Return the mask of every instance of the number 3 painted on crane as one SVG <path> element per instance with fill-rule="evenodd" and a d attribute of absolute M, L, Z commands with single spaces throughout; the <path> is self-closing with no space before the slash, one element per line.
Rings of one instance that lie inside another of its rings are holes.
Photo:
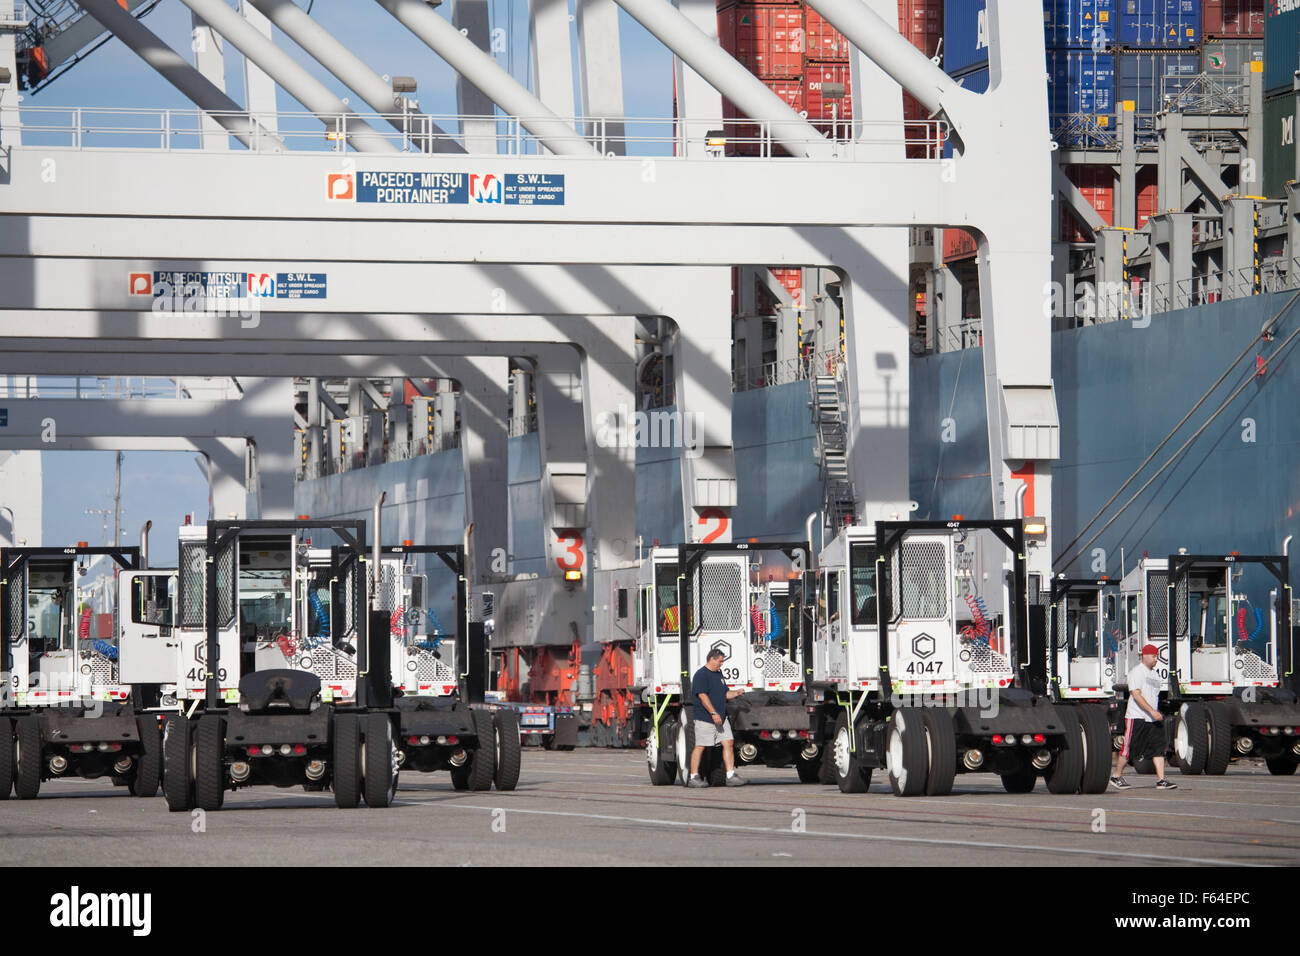
<path fill-rule="evenodd" d="M 560 557 L 556 559 L 558 567 L 563 571 L 579 570 L 583 567 L 585 560 L 585 555 L 583 551 L 583 536 L 578 531 L 567 531 L 557 536 L 558 543 L 562 545 L 567 541 L 569 545 Z M 573 559 L 571 563 L 565 561 L 565 555 Z"/>
<path fill-rule="evenodd" d="M 706 525 L 709 521 L 714 520 L 718 522 L 717 526 L 701 539 L 701 543 L 706 544 L 715 542 L 725 534 L 729 526 L 729 520 L 725 511 L 719 508 L 709 508 L 701 510 L 698 525 Z"/>

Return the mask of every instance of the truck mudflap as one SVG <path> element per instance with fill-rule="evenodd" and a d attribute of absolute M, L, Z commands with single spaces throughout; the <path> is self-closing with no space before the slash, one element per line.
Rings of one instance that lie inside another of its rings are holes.
<path fill-rule="evenodd" d="M 982 737 L 994 734 L 1031 734 L 1058 735 L 1064 733 L 1066 725 L 1056 706 L 1045 698 L 1002 695 L 996 701 L 997 706 L 988 708 L 972 707 L 960 707 L 953 711 L 954 728 L 958 735 L 969 735 Z"/>
<path fill-rule="evenodd" d="M 736 699 L 728 708 L 728 715 L 736 731 L 785 730 L 811 730 L 810 717 L 799 695 L 787 693 L 752 692 Z"/>
<path fill-rule="evenodd" d="M 319 707 L 316 711 L 304 714 L 266 714 L 250 715 L 234 709 L 226 712 L 226 747 L 234 747 L 259 744 L 301 743 L 310 746 L 327 746 L 330 742 L 330 722 L 331 708 Z"/>
<path fill-rule="evenodd" d="M 411 706 L 404 704 L 411 698 L 399 698 L 399 728 L 402 736 L 428 736 L 432 737 L 454 735 L 464 738 L 474 738 L 476 734 L 472 711 L 464 707 L 431 707 Z"/>
<path fill-rule="evenodd" d="M 558 713 L 555 718 L 555 728 L 553 744 L 556 748 L 571 747 L 576 747 L 578 740 L 578 733 L 579 727 L 576 715 L 571 712 L 567 713 Z"/>
<path fill-rule="evenodd" d="M 128 711 L 114 707 L 114 713 L 95 716 L 82 712 L 70 713 L 53 710 L 38 711 L 43 742 L 55 744 L 90 743 L 106 742 L 138 743 L 140 738 L 135 716 Z"/>
<path fill-rule="evenodd" d="M 1274 726 L 1300 726 L 1300 702 L 1275 699 L 1271 700 L 1258 700 L 1247 702 L 1235 696 L 1222 701 L 1227 713 L 1228 720 L 1231 726 L 1241 728 L 1252 728 Z"/>

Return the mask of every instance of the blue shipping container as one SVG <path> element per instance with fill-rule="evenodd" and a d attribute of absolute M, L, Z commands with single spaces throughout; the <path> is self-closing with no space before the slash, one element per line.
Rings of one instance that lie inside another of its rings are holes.
<path fill-rule="evenodd" d="M 1085 50 L 1108 52 L 1116 43 L 1116 8 L 1127 0 L 1043 0 L 1045 41 L 1047 48 Z M 945 0 L 944 17 L 944 70 L 953 75 L 960 75 L 987 65 L 989 35 L 985 0 Z M 1167 0 L 1175 4 L 1194 0 Z"/>
<path fill-rule="evenodd" d="M 1264 86 L 1267 93 L 1292 90 L 1293 73 L 1300 67 L 1300 4 L 1292 0 L 1284 1 L 1266 3 L 1267 17 L 1265 23 L 1264 52 Z"/>
<path fill-rule="evenodd" d="M 1182 48 L 1195 47 L 1201 40 L 1201 0 L 1117 0 L 1118 28 L 1118 43 L 1126 47 L 1150 49 L 1157 48 Z"/>
<path fill-rule="evenodd" d="M 988 63 L 988 26 L 986 6 L 984 0 L 944 0 L 944 16 L 943 67 L 948 74 L 956 75 L 976 69 Z"/>
<path fill-rule="evenodd" d="M 1165 108 L 1200 72 L 1199 54 L 1193 53 L 1152 52 L 1125 52 L 1117 56 L 1117 102 L 1134 101 L 1138 129 L 1153 129 L 1153 115 Z"/>
<path fill-rule="evenodd" d="M 1048 50 L 1047 55 L 1049 112 L 1055 117 L 1064 114 L 1086 114 L 1106 117 L 1101 125 L 1107 125 L 1115 109 L 1115 55 L 1082 51 Z"/>
<path fill-rule="evenodd" d="M 1044 0 L 1045 41 L 1048 48 L 1087 48 L 1099 52 L 1107 52 L 1115 44 L 1115 7 L 1124 0 Z"/>

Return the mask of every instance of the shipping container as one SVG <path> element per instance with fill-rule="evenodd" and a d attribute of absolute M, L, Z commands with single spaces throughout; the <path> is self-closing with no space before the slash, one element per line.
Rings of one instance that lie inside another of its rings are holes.
<path fill-rule="evenodd" d="M 1205 38 L 1262 38 L 1264 34 L 1265 12 L 1265 0 L 1204 0 L 1202 10 L 1202 30 Z"/>
<path fill-rule="evenodd" d="M 1290 0 L 1285 0 L 1285 6 L 1278 0 L 1269 0 L 1265 23 L 1265 71 L 1264 82 L 1266 94 L 1292 90 L 1294 72 L 1300 67 L 1300 4 Z"/>
<path fill-rule="evenodd" d="M 1118 19 L 1117 38 L 1120 46 L 1142 49 L 1195 47 L 1199 44 L 1201 31 L 1201 0 L 1118 0 Z"/>
<path fill-rule="evenodd" d="M 1123 0 L 1044 0 L 1045 41 L 1048 48 L 1090 48 L 1102 53 L 1115 44 L 1115 5 Z"/>
<path fill-rule="evenodd" d="M 1200 55 L 1194 52 L 1147 51 L 1143 52 L 1124 52 L 1116 55 L 1116 102 L 1134 101 L 1138 130 L 1154 129 L 1154 115 L 1163 110 L 1177 98 L 1178 94 L 1198 76 L 1201 68 Z"/>
<path fill-rule="evenodd" d="M 1111 165 L 1073 165 L 1065 167 L 1065 174 L 1090 203 L 1104 222 L 1112 227 L 1116 223 L 1115 190 L 1115 172 Z M 1141 229 L 1155 212 L 1157 193 L 1157 169 L 1153 166 L 1145 166 L 1138 173 L 1136 183 L 1136 228 Z M 1081 243 L 1090 241 L 1083 225 L 1067 204 L 1061 203 L 1060 242 Z"/>
<path fill-rule="evenodd" d="M 1201 49 L 1201 71 L 1219 81 L 1225 88 L 1238 93 L 1249 88 L 1250 70 L 1262 70 L 1263 52 L 1263 39 L 1235 39 L 1207 41 Z"/>
<path fill-rule="evenodd" d="M 943 34 L 943 19 L 944 5 L 943 0 L 898 0 L 899 31 L 913 46 L 930 57 L 934 56 Z M 808 13 L 814 13 L 810 8 L 806 8 Z"/>
<path fill-rule="evenodd" d="M 989 53 L 988 48 L 988 18 L 984 0 L 944 0 L 943 67 L 951 76 L 969 72 L 987 65 Z"/>
<path fill-rule="evenodd" d="M 1049 113 L 1053 116 L 1086 114 L 1097 118 L 1098 125 L 1110 127 L 1114 111 L 1116 76 L 1115 55 L 1089 51 L 1048 50 L 1047 58 Z"/>
<path fill-rule="evenodd" d="M 943 253 L 945 264 L 973 258 L 977 252 L 976 239 L 964 230 L 953 228 L 944 228 L 943 233 Z"/>
<path fill-rule="evenodd" d="M 830 62 L 820 63 L 805 61 L 803 104 L 809 120 L 820 129 L 829 129 L 829 124 L 834 118 L 841 121 L 853 118 L 853 106 L 849 64 L 845 62 Z M 842 84 L 844 95 L 838 98 L 825 96 L 823 90 L 825 84 Z"/>
<path fill-rule="evenodd" d="M 724 97 L 722 103 L 725 133 L 728 141 L 725 154 L 737 156 L 761 156 L 763 149 L 759 140 L 762 135 L 761 125 L 748 119 L 734 104 Z M 763 83 L 798 113 L 804 110 L 804 83 L 802 79 L 768 79 Z M 769 155 L 788 156 L 787 152 L 778 146 L 772 144 Z M 749 142 L 734 142 L 738 139 L 749 140 Z"/>
<path fill-rule="evenodd" d="M 1291 93 L 1284 94 L 1266 99 L 1264 107 L 1264 160 L 1263 183 L 1264 195 L 1269 198 L 1285 198 L 1285 184 L 1295 178 L 1295 96 Z"/>
<path fill-rule="evenodd" d="M 718 11 L 719 44 L 757 76 L 763 79 L 784 79 L 801 76 L 804 51 L 803 12 L 801 5 L 769 2 L 745 2 L 729 4 Z"/>

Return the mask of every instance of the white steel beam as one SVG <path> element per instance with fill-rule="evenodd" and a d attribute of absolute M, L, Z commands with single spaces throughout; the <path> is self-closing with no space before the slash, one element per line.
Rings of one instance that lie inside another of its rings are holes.
<path fill-rule="evenodd" d="M 330 131 L 340 122 L 344 122 L 347 142 L 360 153 L 398 153 L 398 149 L 379 134 L 299 64 L 292 59 L 246 19 L 220 0 L 182 0 L 193 12 L 201 17 L 308 110 L 315 113 Z M 248 15 L 264 19 L 261 14 L 250 10 Z"/>
<path fill-rule="evenodd" d="M 576 0 L 575 4 L 579 53 L 581 113 L 588 121 L 587 135 L 599 135 L 602 126 L 607 141 L 601 151 L 623 156 L 627 151 L 622 140 L 625 128 L 621 53 L 618 24 L 618 8 L 612 0 Z"/>
<path fill-rule="evenodd" d="M 421 149 L 437 153 L 464 153 L 465 149 L 455 139 L 427 117 L 416 111 L 404 112 L 392 88 L 387 82 L 301 8 L 290 0 L 249 0 L 274 24 L 337 78 L 355 92 L 374 110 Z"/>
<path fill-rule="evenodd" d="M 463 77 L 468 80 L 536 137 L 545 147 L 558 156 L 591 156 L 592 149 L 567 121 L 553 113 L 453 25 L 420 0 L 375 0 L 380 5 L 418 37 Z"/>

